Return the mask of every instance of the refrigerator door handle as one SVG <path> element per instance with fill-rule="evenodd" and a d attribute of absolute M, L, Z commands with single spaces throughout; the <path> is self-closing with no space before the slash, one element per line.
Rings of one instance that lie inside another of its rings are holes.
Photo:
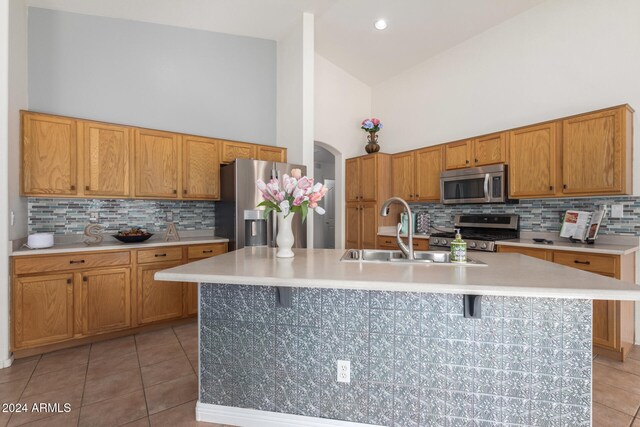
<path fill-rule="evenodd" d="M 276 247 L 277 227 L 277 220 L 276 211 L 271 211 L 270 216 L 272 231 L 271 241 L 269 246 L 272 247 Z M 279 179 L 278 173 L 277 169 L 273 168 L 271 172 L 271 177 L 274 178 Z"/>

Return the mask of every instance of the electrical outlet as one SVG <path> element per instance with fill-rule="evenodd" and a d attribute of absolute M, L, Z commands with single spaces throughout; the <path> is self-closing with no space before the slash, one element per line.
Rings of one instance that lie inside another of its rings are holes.
<path fill-rule="evenodd" d="M 611 205 L 611 217 L 614 218 L 623 218 L 624 216 L 624 205 L 620 204 L 615 204 Z"/>
<path fill-rule="evenodd" d="M 166 214 L 166 221 L 169 222 L 173 222 L 174 218 L 173 212 L 171 211 L 167 211 Z"/>
<path fill-rule="evenodd" d="M 350 383 L 350 361 L 338 360 L 337 363 L 337 381 L 339 382 L 346 383 Z"/>

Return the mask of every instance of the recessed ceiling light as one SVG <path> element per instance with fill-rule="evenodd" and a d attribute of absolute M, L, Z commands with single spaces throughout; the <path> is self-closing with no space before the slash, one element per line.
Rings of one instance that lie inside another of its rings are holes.
<path fill-rule="evenodd" d="M 383 19 L 378 19 L 374 24 L 375 28 L 379 30 L 383 30 L 387 28 L 387 24 L 385 20 Z"/>

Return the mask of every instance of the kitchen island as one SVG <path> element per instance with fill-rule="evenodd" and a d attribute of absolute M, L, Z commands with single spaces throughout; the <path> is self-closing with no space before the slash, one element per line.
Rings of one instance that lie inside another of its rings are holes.
<path fill-rule="evenodd" d="M 591 425 L 591 299 L 640 300 L 640 289 L 631 284 L 516 254 L 472 253 L 472 257 L 486 265 L 455 266 L 451 265 L 367 264 L 340 261 L 343 250 L 297 250 L 295 259 L 276 259 L 274 249 L 249 248 L 156 273 L 156 279 L 200 283 L 200 354 L 198 420 L 237 425 L 456 425 Z M 465 295 L 482 295 L 479 318 L 464 318 Z M 350 362 L 350 383 L 337 382 L 337 361 Z"/>

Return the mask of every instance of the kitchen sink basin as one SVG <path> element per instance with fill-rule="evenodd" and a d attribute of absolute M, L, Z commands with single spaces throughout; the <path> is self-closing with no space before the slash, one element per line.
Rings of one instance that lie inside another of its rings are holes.
<path fill-rule="evenodd" d="M 403 253 L 398 250 L 350 249 L 345 252 L 341 259 L 342 262 L 379 263 L 395 263 L 418 264 L 438 264 L 461 265 L 485 265 L 484 263 L 468 258 L 466 263 L 452 263 L 450 259 L 450 252 L 440 251 L 414 251 L 415 260 L 408 260 Z"/>

